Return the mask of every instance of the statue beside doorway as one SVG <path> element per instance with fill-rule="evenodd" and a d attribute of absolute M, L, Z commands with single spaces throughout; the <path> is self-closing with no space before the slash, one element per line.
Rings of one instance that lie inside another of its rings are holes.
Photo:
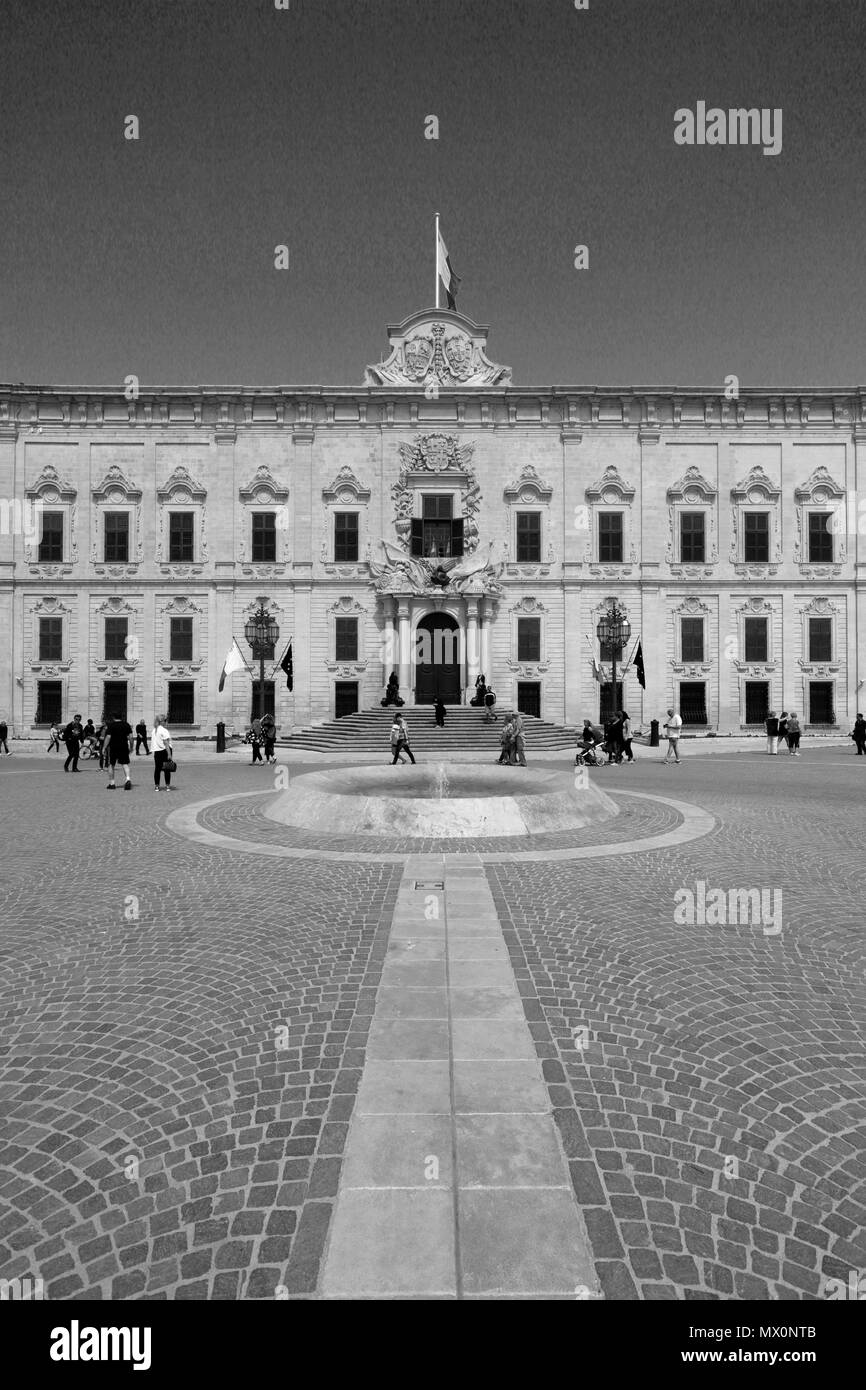
<path fill-rule="evenodd" d="M 392 671 L 387 684 L 385 698 L 380 701 L 382 707 L 387 707 L 391 705 L 400 707 L 404 705 L 404 701 L 399 694 L 399 679 L 396 671 Z"/>

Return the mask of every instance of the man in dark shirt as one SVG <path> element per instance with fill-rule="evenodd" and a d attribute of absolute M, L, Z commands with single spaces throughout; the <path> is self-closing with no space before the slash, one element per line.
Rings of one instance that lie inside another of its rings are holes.
<path fill-rule="evenodd" d="M 110 779 L 106 789 L 115 789 L 115 766 L 119 764 L 123 770 L 125 778 L 124 790 L 131 790 L 129 763 L 133 732 L 129 722 L 112 716 L 109 721 L 106 739 L 107 759 L 110 765 Z"/>
<path fill-rule="evenodd" d="M 136 756 L 140 756 L 140 747 L 143 742 L 145 754 L 149 754 L 147 735 L 147 727 L 146 722 L 142 719 L 137 724 L 135 728 L 135 734 L 136 738 L 135 745 L 135 752 Z"/>
<path fill-rule="evenodd" d="M 80 714 L 76 714 L 71 722 L 64 729 L 63 736 L 68 755 L 64 764 L 64 772 L 70 772 L 70 766 L 72 772 L 79 772 L 78 763 L 80 751 L 81 738 L 83 734 L 83 728 Z"/>
<path fill-rule="evenodd" d="M 11 754 L 8 748 L 7 737 L 8 739 L 8 726 L 5 719 L 0 720 L 0 745 L 7 756 Z"/>

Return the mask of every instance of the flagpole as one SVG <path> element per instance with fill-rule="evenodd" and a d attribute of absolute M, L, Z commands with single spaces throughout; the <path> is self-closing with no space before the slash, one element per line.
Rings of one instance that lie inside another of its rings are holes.
<path fill-rule="evenodd" d="M 435 299 L 435 308 L 439 310 L 440 284 L 440 280 L 438 268 L 439 228 L 439 215 L 437 211 L 435 215 L 435 261 L 434 261 L 436 272 Z"/>

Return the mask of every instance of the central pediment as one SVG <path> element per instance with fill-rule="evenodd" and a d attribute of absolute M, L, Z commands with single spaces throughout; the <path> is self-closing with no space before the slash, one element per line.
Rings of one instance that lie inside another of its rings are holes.
<path fill-rule="evenodd" d="M 398 385 L 416 387 L 431 395 L 441 387 L 455 388 L 511 384 L 511 369 L 491 362 L 486 355 L 488 328 L 477 324 L 452 309 L 427 309 L 411 315 L 400 324 L 387 329 L 391 350 L 386 360 L 366 368 L 364 384 L 368 386 Z"/>

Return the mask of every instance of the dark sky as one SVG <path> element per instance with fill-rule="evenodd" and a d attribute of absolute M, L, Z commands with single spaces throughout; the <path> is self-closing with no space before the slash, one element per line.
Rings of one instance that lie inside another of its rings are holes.
<path fill-rule="evenodd" d="M 864 382 L 864 251 L 866 240 L 866 1 L 848 0 L 592 0 L 584 13 L 570 0 L 291 0 L 288 12 L 265 0 L 3 0 L 0 71 L 0 381 L 69 384 L 116 384 L 132 371 L 146 384 L 355 384 L 386 351 L 385 325 L 433 302 L 435 211 L 462 284 L 457 307 L 491 329 L 489 355 L 513 367 L 515 384 L 720 384 L 732 372 L 747 386 L 857 385 Z M 673 142 L 674 111 L 697 104 L 783 108 L 783 149 L 775 158 L 754 147 L 679 147 Z M 140 141 L 123 139 L 124 116 L 140 118 Z M 290 270 L 273 269 L 277 243 L 290 246 Z M 575 244 L 590 248 L 590 270 L 574 270 Z M 428 113 L 440 120 L 439 142 L 423 138 Z"/>

